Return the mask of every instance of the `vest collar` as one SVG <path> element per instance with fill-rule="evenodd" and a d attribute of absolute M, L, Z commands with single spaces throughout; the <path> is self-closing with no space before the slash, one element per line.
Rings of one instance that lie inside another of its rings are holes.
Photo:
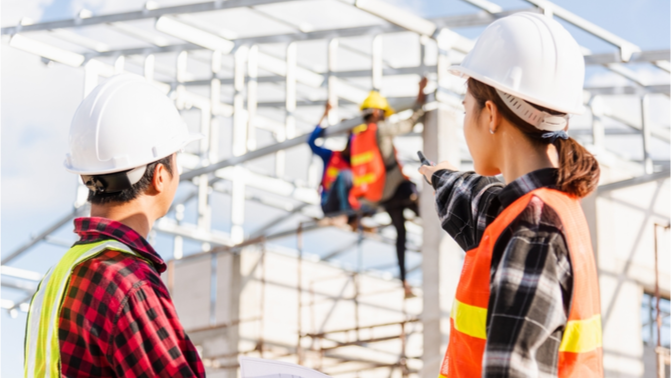
<path fill-rule="evenodd" d="M 74 231 L 80 238 L 80 242 L 91 242 L 109 238 L 114 239 L 126 245 L 136 251 L 144 258 L 151 262 L 159 274 L 166 270 L 166 265 L 164 261 L 145 238 L 129 227 L 117 221 L 105 218 L 97 217 L 81 217 L 74 220 L 75 229 Z"/>

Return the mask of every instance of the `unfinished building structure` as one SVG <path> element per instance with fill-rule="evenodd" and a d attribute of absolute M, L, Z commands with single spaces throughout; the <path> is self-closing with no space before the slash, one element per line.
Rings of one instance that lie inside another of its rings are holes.
<path fill-rule="evenodd" d="M 236 376 L 240 354 L 298 362 L 336 376 L 393 376 L 436 377 L 447 343 L 450 309 L 464 254 L 441 229 L 434 210 L 432 189 L 421 192 L 421 219 L 408 220 L 411 271 L 420 297 L 404 301 L 402 288 L 389 272 L 394 267 L 376 261 L 393 261 L 393 234 L 383 213 L 372 218 L 377 233 L 357 233 L 319 225 L 318 167 L 304 143 L 325 101 L 333 103 L 325 145 L 344 146 L 343 133 L 362 122 L 357 107 L 371 89 L 379 89 L 399 111 L 411 106 L 420 76 L 429 76 L 431 94 L 424 123 L 396 141 L 405 174 L 417 181 L 415 151 L 420 148 L 434 161 L 451 160 L 467 170 L 471 164 L 461 131 L 463 83 L 446 73 L 449 65 L 460 62 L 475 42 L 459 33 L 481 28 L 500 17 L 519 11 L 541 12 L 570 26 L 570 31 L 589 35 L 615 47 L 611 52 L 595 53 L 585 49 L 585 64 L 620 75 L 628 83 L 585 87 L 585 101 L 590 113 L 571 121 L 571 134 L 596 154 L 602 165 L 602 184 L 594 195 L 584 200 L 598 262 L 602 295 L 605 365 L 608 377 L 653 377 L 658 366 L 668 369 L 669 232 L 669 124 L 654 123 L 651 112 L 668 109 L 669 83 L 648 83 L 631 67 L 644 65 L 669 73 L 669 50 L 646 51 L 546 0 L 527 0 L 521 9 L 507 9 L 486 0 L 464 0 L 476 8 L 475 13 L 425 19 L 378 0 L 223 0 L 165 6 L 149 1 L 142 10 L 96 16 L 85 10 L 70 20 L 35 23 L 28 20 L 1 30 L 10 46 L 35 54 L 48 64 L 64 64 L 84 70 L 83 96 L 90 92 L 102 79 L 124 71 L 142 76 L 171 96 L 191 127 L 207 137 L 179 156 L 183 184 L 169 215 L 156 223 L 154 237 L 170 243 L 172 254 L 165 280 L 186 330 L 199 349 L 210 376 Z M 87 214 L 86 187 L 79 185 L 73 210 L 18 248 L 2 256 L 2 286 L 18 294 L 1 302 L 8 312 L 24 311 L 41 274 L 12 266 L 43 243 L 64 244 L 55 234 L 75 217 Z M 662 297 L 662 337 L 657 337 L 655 297 Z M 636 108 L 636 120 L 618 110 L 623 103 Z"/>

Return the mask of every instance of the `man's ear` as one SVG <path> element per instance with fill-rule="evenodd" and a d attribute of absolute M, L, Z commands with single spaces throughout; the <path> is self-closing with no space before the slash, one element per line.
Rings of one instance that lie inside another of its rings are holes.
<path fill-rule="evenodd" d="M 151 188 L 152 188 L 155 194 L 160 193 L 166 189 L 167 182 L 169 181 L 168 172 L 164 165 L 159 163 L 160 164 L 156 164 L 153 177 L 151 184 Z"/>

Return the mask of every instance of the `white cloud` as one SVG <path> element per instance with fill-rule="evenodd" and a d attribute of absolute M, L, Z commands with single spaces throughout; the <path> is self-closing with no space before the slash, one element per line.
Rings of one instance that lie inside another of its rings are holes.
<path fill-rule="evenodd" d="M 72 114 L 82 98 L 83 84 L 83 71 L 57 64 L 52 67 L 45 66 L 38 57 L 9 47 L 4 42 L 1 48 L 2 57 L 2 207 L 5 217 L 10 216 L 27 208 L 59 209 L 64 210 L 63 199 L 69 204 L 74 198 L 74 186 L 75 178 L 64 170 L 62 166 L 63 157 L 67 147 L 67 135 Z"/>
<path fill-rule="evenodd" d="M 26 17 L 35 20 L 39 20 L 41 17 L 43 12 L 43 8 L 47 6 L 53 2 L 53 0 L 2 0 L 1 6 L 2 4 L 1 21 L 3 26 L 12 26 L 17 24 L 21 18 Z"/>

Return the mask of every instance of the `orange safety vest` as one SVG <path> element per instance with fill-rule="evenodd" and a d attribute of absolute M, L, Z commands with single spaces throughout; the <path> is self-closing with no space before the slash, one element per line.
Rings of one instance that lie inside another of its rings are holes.
<path fill-rule="evenodd" d="M 351 168 L 349 162 L 345 159 L 340 151 L 333 151 L 330 160 L 325 168 L 321 184 L 321 188 L 322 192 L 326 192 L 329 190 L 339 174 L 342 170 Z"/>
<path fill-rule="evenodd" d="M 524 195 L 509 206 L 486 228 L 478 247 L 466 253 L 460 279 L 450 317 L 450 334 L 448 347 L 438 378 L 480 377 L 487 335 L 486 330 L 487 309 L 490 295 L 490 267 L 494 245 L 501 234 L 527 206 L 533 197 L 539 198 L 558 213 L 565 232 L 573 274 L 573 291 L 568 319 L 559 349 L 558 364 L 558 376 L 562 378 L 587 377 L 603 377 L 602 346 L 602 337 L 599 290 L 596 267 L 587 224 L 578 200 L 567 194 L 553 189 L 541 188 Z"/>
<path fill-rule="evenodd" d="M 350 203 L 354 209 L 360 208 L 359 198 L 363 198 L 371 202 L 378 202 L 382 197 L 386 175 L 385 165 L 377 143 L 377 123 L 370 123 L 367 125 L 363 124 L 353 129 L 353 134 L 351 144 L 351 162 L 353 181 L 353 186 L 350 192 L 349 199 Z"/>

